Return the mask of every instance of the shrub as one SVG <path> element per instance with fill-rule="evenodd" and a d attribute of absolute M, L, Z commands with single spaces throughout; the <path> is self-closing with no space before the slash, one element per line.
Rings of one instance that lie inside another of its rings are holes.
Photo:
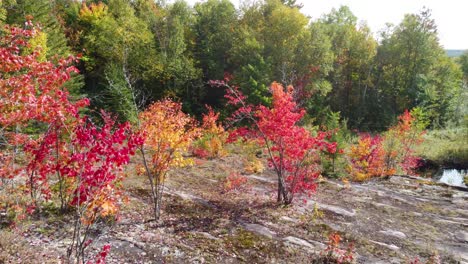
<path fill-rule="evenodd" d="M 248 180 L 247 177 L 241 175 L 237 173 L 230 173 L 225 179 L 222 183 L 222 192 L 225 193 L 232 192 L 230 191 L 240 190 L 244 189 L 247 184 Z"/>
<path fill-rule="evenodd" d="M 202 136 L 198 140 L 194 142 L 192 149 L 192 153 L 196 156 L 200 158 L 207 158 L 211 159 L 225 156 L 228 153 L 225 149 L 225 143 L 227 135 L 221 123 L 218 123 L 219 113 L 215 113 L 211 107 L 207 106 L 208 113 L 203 115 L 202 124 Z"/>
<path fill-rule="evenodd" d="M 300 193 L 310 194 L 315 191 L 316 185 L 315 180 L 321 172 L 319 151 L 325 150 L 336 151 L 336 145 L 328 143 L 325 139 L 326 133 L 320 132 L 316 136 L 312 136 L 306 129 L 297 124 L 305 114 L 305 110 L 298 108 L 292 97 L 293 91 L 292 85 L 285 90 L 279 83 L 273 83 L 270 88 L 273 96 L 272 107 L 248 105 L 244 102 L 246 98 L 236 87 L 232 87 L 221 81 L 216 81 L 211 84 L 227 87 L 227 92 L 225 96 L 228 100 L 228 104 L 238 107 L 230 119 L 234 124 L 243 120 L 251 123 L 250 128 L 240 127 L 230 133 L 229 139 L 232 141 L 239 137 L 257 139 L 266 150 L 268 157 L 268 164 L 276 173 L 278 181 L 278 192 L 277 201 L 288 205 L 293 201 L 295 194 Z"/>
<path fill-rule="evenodd" d="M 151 194 L 153 202 L 153 212 L 155 219 L 159 219 L 165 180 L 170 169 L 176 167 L 181 167 L 192 164 L 192 159 L 185 158 L 184 154 L 189 148 L 194 139 L 199 136 L 200 131 L 197 127 L 196 121 L 188 115 L 182 112 L 182 105 L 169 99 L 165 99 L 154 103 L 147 108 L 144 112 L 140 113 L 140 130 L 145 138 L 145 142 L 141 149 L 143 161 L 143 167 L 141 171 L 147 176 L 151 189 Z"/>
<path fill-rule="evenodd" d="M 0 37 L 0 120 L 2 144 L 0 175 L 2 182 L 11 181 L 11 187 L 3 189 L 7 191 L 9 201 L 0 201 L 0 207 L 5 207 L 6 211 L 18 219 L 24 217 L 24 212 L 33 213 L 41 210 L 43 200 L 50 200 L 54 193 L 50 185 L 56 180 L 59 186 L 57 193 L 60 199 L 62 210 L 69 206 L 73 206 L 75 219 L 72 242 L 68 250 L 68 257 L 79 263 L 85 260 L 85 250 L 91 241 L 87 239 L 90 226 L 100 217 L 112 215 L 117 211 L 119 193 L 116 187 L 120 170 L 129 160 L 137 145 L 141 144 L 141 137 L 131 131 L 129 124 L 116 125 L 109 115 L 103 114 L 104 123 L 102 127 L 95 126 L 89 118 L 80 116 L 80 111 L 90 103 L 86 98 L 73 102 L 64 86 L 70 78 L 70 74 L 78 71 L 70 65 L 75 61 L 74 57 L 58 59 L 55 64 L 42 57 L 39 49 L 31 49 L 28 41 L 41 33 L 30 22 L 26 22 L 26 29 L 22 29 L 6 26 Z M 25 204 L 22 198 L 10 203 L 11 197 L 25 190 L 30 201 Z M 17 179 L 19 174 L 25 176 L 25 180 Z"/>
<path fill-rule="evenodd" d="M 349 244 L 346 250 L 340 248 L 340 244 L 342 240 L 341 236 L 337 233 L 329 234 L 327 246 L 325 250 L 321 252 L 321 258 L 311 263 L 327 263 L 348 264 L 355 263 L 355 255 L 354 248 L 353 244 Z"/>
<path fill-rule="evenodd" d="M 416 175 L 415 170 L 420 166 L 420 158 L 414 155 L 415 147 L 421 144 L 423 132 L 422 127 L 412 115 L 410 112 L 406 111 L 398 117 L 398 123 L 394 126 L 390 127 L 388 131 L 381 136 L 371 136 L 368 134 L 360 134 L 357 144 L 351 146 L 348 155 L 349 162 L 348 170 L 354 181 L 364 181 L 374 177 L 389 176 L 399 172 Z"/>
<path fill-rule="evenodd" d="M 416 170 L 419 166 L 420 162 L 420 158 L 414 155 L 415 148 L 423 142 L 422 134 L 424 134 L 423 127 L 409 111 L 405 110 L 403 114 L 398 117 L 398 123 L 390 128 L 384 135 L 384 141 L 383 145 L 385 150 L 385 163 L 388 170 L 393 169 L 409 174 L 416 175 Z"/>
<path fill-rule="evenodd" d="M 322 152 L 322 157 L 323 171 L 324 175 L 331 177 L 341 177 L 345 176 L 346 172 L 346 168 L 347 162 L 345 152 L 345 148 L 350 144 L 351 140 L 351 135 L 349 129 L 348 131 L 346 120 L 340 120 L 340 112 L 330 112 L 327 117 L 326 124 L 322 126 L 322 130 L 328 131 L 327 141 L 336 143 L 336 151 L 332 152 L 326 150 Z"/>
<path fill-rule="evenodd" d="M 378 177 L 387 176 L 395 173 L 395 169 L 386 167 L 385 160 L 386 154 L 383 148 L 382 143 L 383 139 L 379 136 L 372 136 L 368 134 L 360 134 L 357 144 L 351 146 L 348 155 L 349 160 L 348 171 L 354 181 L 364 181 L 374 177 Z"/>

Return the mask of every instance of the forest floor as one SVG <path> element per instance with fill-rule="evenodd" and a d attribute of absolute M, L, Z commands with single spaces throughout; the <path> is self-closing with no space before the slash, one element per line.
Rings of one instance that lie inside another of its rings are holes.
<path fill-rule="evenodd" d="M 315 263 L 325 248 L 330 234 L 337 233 L 343 238 L 342 247 L 354 246 L 357 263 L 409 263 L 417 258 L 423 262 L 437 251 L 443 263 L 468 263 L 468 192 L 435 183 L 428 179 L 398 176 L 385 180 L 346 184 L 339 181 L 322 179 L 316 193 L 310 197 L 298 197 L 294 205 L 286 207 L 275 204 L 275 175 L 270 171 L 255 175 L 246 175 L 248 183 L 244 190 L 222 193 L 222 183 L 228 172 L 243 170 L 243 160 L 238 156 L 232 155 L 221 159 L 196 161 L 196 166 L 173 171 L 168 179 L 161 220 L 157 222 L 148 220 L 152 218 L 149 188 L 144 177 L 130 176 L 125 180 L 124 187 L 129 199 L 122 209 L 119 221 L 112 223 L 101 223 L 93 230 L 94 242 L 91 247 L 97 250 L 107 243 L 112 246 L 107 263 Z M 11 244 L 2 254 L 10 253 L 9 258 L 2 258 L 10 263 L 58 263 L 65 253 L 71 237 L 72 223 L 69 216 L 49 216 L 29 221 L 14 232 L 0 231 L 3 241 L 11 240 Z"/>

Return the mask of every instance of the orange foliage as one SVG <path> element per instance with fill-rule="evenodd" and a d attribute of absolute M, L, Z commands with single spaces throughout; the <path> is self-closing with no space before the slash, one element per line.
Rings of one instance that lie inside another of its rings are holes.
<path fill-rule="evenodd" d="M 354 245 L 352 244 L 348 245 L 347 249 L 345 250 L 339 248 L 342 238 L 338 233 L 333 233 L 329 235 L 328 240 L 327 247 L 321 254 L 323 257 L 323 263 L 337 263 L 341 264 L 354 263 L 355 259 Z"/>
<path fill-rule="evenodd" d="M 227 135 L 221 123 L 218 123 L 219 113 L 215 113 L 211 107 L 207 106 L 208 113 L 203 115 L 202 124 L 202 136 L 194 145 L 192 150 L 193 154 L 201 158 L 216 158 L 225 156 L 227 153 L 224 147 L 226 141 Z"/>
<path fill-rule="evenodd" d="M 222 186 L 223 188 L 223 193 L 225 193 L 230 192 L 236 190 L 240 190 L 244 188 L 247 183 L 247 177 L 241 175 L 237 173 L 231 173 L 223 182 Z"/>
<path fill-rule="evenodd" d="M 192 164 L 192 160 L 183 157 L 184 152 L 186 152 L 193 141 L 200 133 L 199 129 L 196 126 L 196 121 L 191 117 L 182 112 L 182 105 L 169 99 L 167 99 L 151 104 L 145 111 L 140 114 L 140 119 L 141 123 L 140 130 L 145 136 L 145 149 L 151 153 L 151 162 L 152 172 L 161 176 L 165 174 L 170 167 L 181 167 Z"/>
<path fill-rule="evenodd" d="M 365 134 L 360 136 L 357 144 L 352 146 L 348 155 L 351 161 L 348 170 L 354 181 L 364 181 L 374 177 L 379 177 L 391 175 L 395 173 L 394 168 L 388 168 L 385 164 L 385 151 L 382 146 L 382 138 L 378 136 L 373 137 L 367 134 Z"/>
<path fill-rule="evenodd" d="M 425 132 L 420 128 L 419 128 L 415 118 L 407 109 L 403 114 L 398 117 L 398 122 L 395 126 L 391 127 L 385 135 L 384 147 L 386 151 L 385 163 L 387 167 L 392 167 L 399 168 L 403 173 L 416 175 L 415 169 L 419 166 L 420 159 L 413 155 L 414 151 L 414 147 L 422 143 L 423 139 L 422 136 Z"/>
<path fill-rule="evenodd" d="M 407 174 L 415 174 L 415 170 L 419 164 L 419 158 L 413 155 L 414 147 L 422 142 L 422 136 L 424 132 L 418 126 L 417 122 L 410 112 L 406 110 L 403 114 L 398 117 L 399 122 L 385 133 L 383 137 L 378 136 L 372 137 L 366 134 L 360 136 L 357 144 L 352 146 L 348 154 L 350 161 L 348 168 L 348 172 L 352 175 L 353 180 L 358 181 L 364 181 L 374 177 L 390 176 L 398 172 L 403 172 Z"/>
<path fill-rule="evenodd" d="M 151 192 L 154 204 L 154 215 L 157 220 L 159 217 L 165 179 L 169 170 L 175 167 L 182 167 L 193 163 L 192 159 L 189 159 L 184 156 L 191 144 L 200 133 L 200 131 L 195 120 L 188 115 L 182 112 L 182 105 L 169 99 L 166 99 L 152 104 L 143 112 L 139 116 L 141 124 L 140 129 L 141 133 L 145 135 L 145 141 L 144 145 L 141 149 L 143 156 L 143 167 L 139 170 L 148 176 L 152 192 Z M 151 157 L 146 157 L 147 153 Z"/>

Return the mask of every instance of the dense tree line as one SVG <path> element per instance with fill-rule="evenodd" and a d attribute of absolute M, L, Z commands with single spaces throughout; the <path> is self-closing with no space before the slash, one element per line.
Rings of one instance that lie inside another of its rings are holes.
<path fill-rule="evenodd" d="M 165 1 L 143 0 L 114 0 L 92 1 L 64 0 L 7 0 L 0 2 L 0 24 L 22 24 L 27 18 L 42 26 L 44 32 L 34 40 L 34 46 L 40 46 L 46 59 L 53 59 L 56 55 L 81 54 L 79 67 L 81 74 L 73 77 L 68 83 L 76 97 L 85 94 L 91 99 L 91 108 L 104 108 L 117 113 L 122 120 L 136 120 L 137 112 L 158 98 L 171 97 L 182 102 L 185 111 L 197 115 L 205 111 L 205 104 L 221 109 L 224 102 L 222 90 L 209 85 L 209 80 L 227 79 L 249 97 L 250 102 L 268 104 L 271 99 L 267 87 L 274 81 L 295 87 L 294 99 L 318 123 L 325 123 L 332 112 L 339 112 L 352 128 L 382 130 L 389 126 L 403 110 L 419 107 L 434 128 L 461 122 L 466 114 L 468 54 L 455 61 L 447 57 L 438 40 L 436 25 L 429 11 L 424 9 L 418 14 L 407 14 L 399 25 L 390 25 L 382 31 L 378 42 L 366 24 L 360 23 L 347 7 L 336 9 L 316 20 L 312 20 L 302 13 L 296 1 L 265 0 L 242 5 L 238 10 L 229 0 L 210 0 L 190 6 L 182 0 L 169 4 Z"/>

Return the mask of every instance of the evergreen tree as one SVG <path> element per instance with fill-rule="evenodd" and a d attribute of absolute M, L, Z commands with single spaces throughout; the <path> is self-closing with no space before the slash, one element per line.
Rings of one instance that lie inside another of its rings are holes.
<path fill-rule="evenodd" d="M 60 22 L 55 8 L 57 2 L 48 0 L 16 0 L 16 3 L 12 4 L 7 7 L 8 14 L 7 15 L 7 24 L 15 24 L 22 25 L 27 18 L 31 17 L 33 22 L 41 25 L 44 33 L 47 35 L 47 48 L 50 52 L 45 55 L 49 60 L 57 55 L 60 57 L 65 57 L 71 55 L 71 51 L 67 44 L 67 41 L 62 24 Z"/>

